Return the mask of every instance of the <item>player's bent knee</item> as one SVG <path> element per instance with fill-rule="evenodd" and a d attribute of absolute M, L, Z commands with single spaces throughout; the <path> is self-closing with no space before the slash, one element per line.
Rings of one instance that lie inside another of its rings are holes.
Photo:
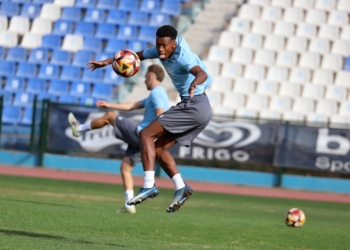
<path fill-rule="evenodd" d="M 115 120 L 117 116 L 117 114 L 113 112 L 109 111 L 105 114 L 106 121 L 111 125 L 113 125 Z"/>

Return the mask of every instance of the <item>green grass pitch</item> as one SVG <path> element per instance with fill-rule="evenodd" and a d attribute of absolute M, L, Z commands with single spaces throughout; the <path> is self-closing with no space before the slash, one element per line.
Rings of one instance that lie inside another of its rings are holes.
<path fill-rule="evenodd" d="M 318 249 L 350 249 L 350 206 L 346 204 L 254 197 L 196 192 L 180 211 L 171 215 L 166 213 L 166 208 L 172 197 L 173 191 L 161 189 L 159 198 L 147 201 L 137 206 L 137 214 L 117 214 L 116 210 L 123 206 L 124 194 L 121 186 L 105 184 L 7 176 L 0 176 L 0 249 L 148 249 L 269 249 Z M 306 225 L 298 229 L 287 227 L 284 223 L 284 212 L 293 207 L 300 207 L 306 213 Z"/>

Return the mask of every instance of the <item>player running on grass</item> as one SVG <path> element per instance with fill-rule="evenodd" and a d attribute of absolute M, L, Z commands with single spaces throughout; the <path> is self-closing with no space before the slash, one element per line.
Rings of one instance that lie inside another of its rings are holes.
<path fill-rule="evenodd" d="M 155 179 L 154 164 L 156 159 L 163 169 L 172 180 L 176 190 L 174 196 L 167 209 L 169 213 L 176 212 L 193 193 L 192 189 L 185 183 L 177 167 L 174 159 L 168 150 L 177 143 L 189 147 L 198 134 L 203 131 L 210 121 L 211 117 L 211 109 L 209 101 L 205 93 L 205 89 L 211 84 L 212 80 L 208 73 L 205 64 L 191 50 L 185 40 L 181 38 L 177 38 L 177 30 L 168 24 L 159 28 L 156 33 L 156 44 L 150 48 L 143 51 L 137 52 L 140 60 L 159 58 L 173 82 L 181 98 L 181 102 L 171 108 L 166 112 L 158 117 L 147 127 L 140 131 L 140 137 L 141 155 L 144 171 L 144 184 L 137 195 L 128 201 L 128 205 L 135 205 L 149 198 L 153 198 L 160 193 L 155 185 Z M 89 65 L 92 69 L 103 67 L 112 63 L 113 58 L 98 62 L 90 62 Z"/>
<path fill-rule="evenodd" d="M 120 139 L 127 143 L 128 147 L 125 153 L 120 169 L 123 181 L 125 193 L 125 205 L 117 212 L 123 212 L 136 213 L 135 205 L 128 205 L 126 202 L 134 197 L 132 170 L 135 165 L 141 160 L 139 136 L 139 131 L 147 126 L 158 116 L 169 108 L 169 101 L 165 90 L 160 85 L 164 78 L 164 71 L 158 64 L 149 66 L 145 76 L 145 82 L 147 89 L 152 91 L 146 99 L 140 101 L 117 104 L 111 104 L 105 101 L 97 101 L 96 106 L 100 108 L 120 110 L 121 111 L 129 111 L 137 109 L 145 108 L 144 118 L 138 126 L 128 119 L 110 111 L 104 115 L 90 122 L 80 125 L 71 112 L 68 116 L 68 121 L 72 129 L 73 136 L 79 137 L 82 133 L 90 130 L 97 129 L 109 124 L 113 126 L 114 128 L 116 138 Z"/>

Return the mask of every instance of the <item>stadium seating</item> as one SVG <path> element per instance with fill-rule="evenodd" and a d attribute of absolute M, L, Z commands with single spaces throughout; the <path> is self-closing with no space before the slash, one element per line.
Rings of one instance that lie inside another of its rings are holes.
<path fill-rule="evenodd" d="M 15 124 L 19 123 L 22 114 L 21 113 L 21 108 L 17 106 L 15 106 L 5 105 L 3 109 L 2 118 L 2 122 L 5 124 Z"/>

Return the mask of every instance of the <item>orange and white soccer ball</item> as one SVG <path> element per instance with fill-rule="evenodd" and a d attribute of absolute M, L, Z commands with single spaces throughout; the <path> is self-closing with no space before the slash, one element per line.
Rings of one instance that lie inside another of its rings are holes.
<path fill-rule="evenodd" d="M 125 49 L 120 51 L 118 51 L 115 55 L 112 64 L 113 69 L 117 75 L 124 77 L 130 77 L 134 75 L 139 71 L 140 67 L 140 60 L 137 54 L 133 51 L 131 50 Z"/>
<path fill-rule="evenodd" d="M 287 226 L 298 228 L 302 227 L 304 225 L 306 218 L 306 217 L 303 211 L 297 208 L 292 208 L 286 213 L 285 218 L 285 222 Z"/>

